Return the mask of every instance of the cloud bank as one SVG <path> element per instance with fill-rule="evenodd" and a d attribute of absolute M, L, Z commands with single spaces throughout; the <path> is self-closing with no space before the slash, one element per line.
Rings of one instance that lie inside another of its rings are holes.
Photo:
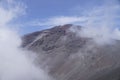
<path fill-rule="evenodd" d="M 23 4 L 19 3 L 17 3 L 13 0 L 4 0 L 6 1 L 1 1 L 0 6 L 0 80 L 50 80 L 50 78 L 47 73 L 43 72 L 45 71 L 37 67 L 33 64 L 31 59 L 25 54 L 29 53 L 30 53 L 30 52 L 22 50 L 21 48 L 20 50 L 21 40 L 21 39 L 17 31 L 14 29 L 11 29 L 11 25 L 14 28 L 15 28 L 14 23 L 11 24 L 11 21 L 13 21 L 20 16 L 21 13 L 24 13 L 24 9 Z M 6 6 L 3 4 L 7 4 Z"/>

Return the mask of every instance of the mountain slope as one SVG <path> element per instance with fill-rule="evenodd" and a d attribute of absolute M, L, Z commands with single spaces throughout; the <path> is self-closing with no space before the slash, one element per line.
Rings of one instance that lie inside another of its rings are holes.
<path fill-rule="evenodd" d="M 40 64 L 46 70 L 48 70 L 49 74 L 58 80 L 119 80 L 120 78 L 120 61 L 119 63 L 120 57 L 120 41 L 116 41 L 116 43 L 115 44 L 105 45 L 99 45 L 94 42 L 92 38 L 82 37 L 77 35 L 77 33 L 73 30 L 81 31 L 82 28 L 80 26 L 76 26 L 71 24 L 67 24 L 62 26 L 57 26 L 53 28 L 28 34 L 23 37 L 23 42 L 22 47 L 26 49 L 30 50 L 36 53 L 37 54 L 36 63 L 38 65 Z"/>

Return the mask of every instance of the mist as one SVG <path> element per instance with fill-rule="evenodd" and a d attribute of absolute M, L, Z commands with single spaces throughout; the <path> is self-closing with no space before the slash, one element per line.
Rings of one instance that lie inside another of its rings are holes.
<path fill-rule="evenodd" d="M 42 69 L 41 68 L 34 65 L 33 61 L 34 57 L 32 57 L 32 59 L 28 57 L 27 54 L 29 54 L 32 52 L 26 51 L 20 48 L 21 44 L 21 38 L 16 28 L 14 21 L 15 20 L 21 16 L 21 12 L 23 14 L 25 10 L 25 8 L 22 3 L 16 2 L 13 0 L 5 0 L 0 2 L 0 80 L 50 80 L 50 78 L 47 73 Z M 4 5 L 7 4 L 6 6 Z"/>
<path fill-rule="evenodd" d="M 120 24 L 118 21 L 120 20 L 120 14 L 119 16 L 120 10 L 120 5 L 118 0 L 114 0 L 108 1 L 110 0 L 104 0 L 102 5 L 100 6 L 95 7 L 90 10 L 92 11 L 88 11 L 90 12 L 84 14 L 83 16 L 87 18 L 87 19 L 84 23 L 80 23 L 80 24 L 85 27 L 83 27 L 81 32 L 79 32 L 77 33 L 81 35 L 79 36 L 90 37 L 88 38 L 93 38 L 96 43 L 101 44 L 110 44 L 115 42 L 113 41 L 120 40 L 120 32 L 119 28 Z"/>

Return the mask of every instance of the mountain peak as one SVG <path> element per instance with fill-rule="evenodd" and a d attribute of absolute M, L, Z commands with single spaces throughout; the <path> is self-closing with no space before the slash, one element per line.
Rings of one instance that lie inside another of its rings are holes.
<path fill-rule="evenodd" d="M 54 40 L 55 36 L 57 37 L 68 36 L 76 35 L 75 34 L 74 35 L 70 29 L 75 28 L 75 27 L 80 28 L 80 26 L 78 26 L 71 24 L 64 24 L 66 25 L 62 25 L 56 26 L 52 28 L 40 31 L 35 32 L 25 35 L 24 35 L 22 39 L 23 39 L 23 43 L 22 46 L 24 47 L 31 43 L 32 42 L 34 42 L 32 41 L 38 37 L 39 36 L 41 36 L 42 39 L 44 37 L 44 38 L 48 36 L 50 37 L 54 36 L 53 37 Z M 45 36 L 43 36 L 43 35 L 44 35 Z"/>
<path fill-rule="evenodd" d="M 40 66 L 44 69 L 47 69 L 49 74 L 54 77 L 55 77 L 56 80 L 119 80 L 120 78 L 119 76 L 120 72 L 120 61 L 119 63 L 120 57 L 120 53 L 119 55 L 120 49 L 120 43 L 119 41 L 117 45 L 112 45 L 98 46 L 98 45 L 94 43 L 94 41 L 89 38 L 84 37 L 80 36 L 76 36 L 76 31 L 81 31 L 81 27 L 79 26 L 74 25 L 70 24 L 65 24 L 67 25 L 61 25 L 53 27 L 53 28 L 40 31 L 25 35 L 23 38 L 23 43 L 22 45 L 24 48 L 34 52 L 37 54 L 36 63 L 42 65 Z"/>

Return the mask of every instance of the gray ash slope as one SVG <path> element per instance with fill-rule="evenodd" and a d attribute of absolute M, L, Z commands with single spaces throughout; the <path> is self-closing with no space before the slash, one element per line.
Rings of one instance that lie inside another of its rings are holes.
<path fill-rule="evenodd" d="M 26 35 L 22 37 L 23 42 L 22 47 L 26 49 L 30 50 L 36 53 L 37 57 L 36 59 L 36 63 L 39 65 L 42 65 L 42 68 L 48 71 L 48 73 L 52 76 L 57 80 L 120 80 L 120 41 L 116 41 L 116 43 L 115 44 L 107 45 L 97 45 L 91 38 L 83 37 L 82 37 L 75 35 L 78 34 L 70 29 L 74 28 L 80 31 L 81 31 L 81 27 L 79 26 L 75 26 L 71 24 L 66 24 L 68 25 L 58 26 L 57 26 L 53 28 L 45 30 L 32 33 Z"/>

